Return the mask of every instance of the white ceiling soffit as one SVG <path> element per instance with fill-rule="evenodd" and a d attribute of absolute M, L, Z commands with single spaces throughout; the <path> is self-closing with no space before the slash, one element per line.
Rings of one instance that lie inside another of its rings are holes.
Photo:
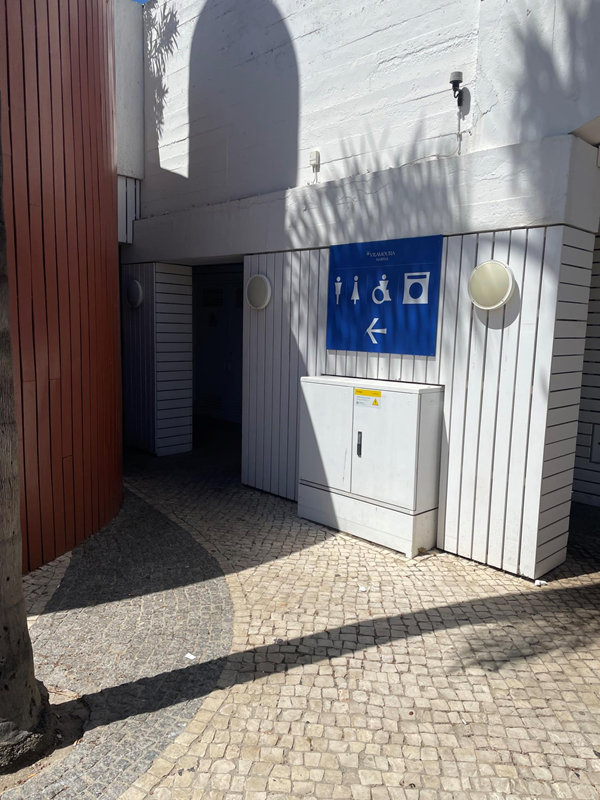
<path fill-rule="evenodd" d="M 596 146 L 600 145 L 600 115 L 594 119 L 581 126 L 571 133 L 591 145 Z"/>

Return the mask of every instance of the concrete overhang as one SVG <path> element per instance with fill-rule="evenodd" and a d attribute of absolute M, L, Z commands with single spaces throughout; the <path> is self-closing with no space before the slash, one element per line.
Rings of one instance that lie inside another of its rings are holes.
<path fill-rule="evenodd" d="M 505 229 L 565 224 L 596 233 L 600 214 L 600 170 L 596 167 L 597 149 L 572 135 L 567 135 L 476 152 L 449 158 L 432 159 L 375 173 L 364 174 L 324 183 L 143 219 L 134 223 L 134 245 L 122 249 L 123 263 L 162 261 L 191 263 L 246 254 L 323 247 L 343 243 L 442 234 L 447 235 Z"/>

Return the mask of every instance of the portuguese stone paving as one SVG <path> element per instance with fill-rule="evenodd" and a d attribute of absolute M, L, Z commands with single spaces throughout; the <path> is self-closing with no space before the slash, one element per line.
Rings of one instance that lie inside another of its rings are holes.
<path fill-rule="evenodd" d="M 75 551 L 61 584 L 32 628 L 40 677 L 83 694 L 92 711 L 92 727 L 53 776 L 5 797 L 113 798 L 119 785 L 122 800 L 281 800 L 292 797 L 361 800 L 506 800 L 510 798 L 600 798 L 600 550 L 597 512 L 576 508 L 574 528 L 579 530 L 568 562 L 549 575 L 544 586 L 438 552 L 413 560 L 297 519 L 293 503 L 240 486 L 237 465 L 226 455 L 231 445 L 211 443 L 203 451 L 157 460 L 138 456 L 128 467 L 129 498 L 117 522 Z M 181 665 L 188 651 L 197 658 Z"/>
<path fill-rule="evenodd" d="M 232 609 L 226 583 L 215 560 L 187 533 L 137 497 L 129 494 L 117 519 L 102 532 L 74 550 L 61 582 L 43 608 L 30 603 L 32 613 L 39 612 L 31 628 L 37 675 L 56 696 L 69 698 L 55 709 L 61 714 L 68 713 L 74 697 L 81 695 L 89 715 L 82 739 L 66 758 L 17 789 L 5 792 L 2 799 L 25 798 L 116 798 L 146 771 L 198 711 L 203 698 L 213 689 L 231 645 Z M 31 578 L 25 584 L 30 599 L 33 587 L 47 590 L 53 583 L 44 581 L 44 573 L 53 572 L 54 564 L 42 570 L 38 582 Z M 196 656 L 193 661 L 185 657 L 187 652 Z"/>

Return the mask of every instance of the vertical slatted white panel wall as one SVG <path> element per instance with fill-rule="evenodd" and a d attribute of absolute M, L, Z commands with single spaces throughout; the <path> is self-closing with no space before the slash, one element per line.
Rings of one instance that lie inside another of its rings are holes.
<path fill-rule="evenodd" d="M 155 440 L 155 349 L 154 318 L 154 264 L 123 265 L 121 269 L 121 304 L 123 353 L 122 358 L 124 424 L 124 441 L 126 445 L 154 452 Z M 133 280 L 137 280 L 141 284 L 143 293 L 143 303 L 137 308 L 131 308 L 126 301 L 127 285 Z"/>
<path fill-rule="evenodd" d="M 268 275 L 273 288 L 273 300 L 263 313 L 246 308 L 244 324 L 244 419 L 242 479 L 245 483 L 292 499 L 296 498 L 297 466 L 298 384 L 302 375 L 327 374 L 443 384 L 446 388 L 440 489 L 439 546 L 445 550 L 533 578 L 563 560 L 568 526 L 566 499 L 571 490 L 575 429 L 579 406 L 579 394 L 581 314 L 585 313 L 591 261 L 590 236 L 571 229 L 552 227 L 448 237 L 444 244 L 436 357 L 422 357 L 325 350 L 328 250 L 319 250 L 251 256 L 245 260 L 245 280 L 258 272 Z M 493 256 L 511 265 L 519 289 L 504 309 L 487 313 L 473 308 L 468 295 L 468 279 L 476 264 Z M 549 529 L 561 517 L 564 530 Z"/>
<path fill-rule="evenodd" d="M 141 180 L 124 176 L 118 174 L 118 182 L 117 186 L 118 198 L 118 242 L 121 244 L 129 244 L 133 243 L 133 222 L 141 217 Z"/>
<path fill-rule="evenodd" d="M 594 248 L 589 309 L 586 332 L 581 398 L 575 466 L 573 500 L 592 505 L 600 506 L 600 455 L 597 447 L 592 454 L 592 436 L 597 441 L 600 437 L 600 236 L 596 236 Z"/>
<path fill-rule="evenodd" d="M 561 251 L 559 283 L 557 293 L 550 375 L 549 394 L 546 389 L 547 378 L 545 374 L 536 375 L 533 387 L 532 425 L 547 405 L 546 434 L 544 443 L 541 491 L 537 520 L 534 514 L 534 493 L 531 489 L 530 517 L 524 530 L 524 544 L 521 557 L 521 570 L 530 577 L 538 577 L 564 561 L 567 547 L 578 417 L 579 412 L 586 324 L 591 276 L 593 235 L 565 227 Z M 526 493 L 529 489 L 530 475 L 538 476 L 538 453 L 535 452 L 535 466 L 527 471 Z M 552 323 L 549 306 L 545 321 L 540 311 L 540 329 L 544 330 Z M 543 383 L 543 390 L 535 403 L 539 383 Z M 537 543 L 536 551 L 529 545 L 529 541 Z M 548 284 L 544 279 L 542 293 Z"/>
<path fill-rule="evenodd" d="M 327 308 L 328 250 L 313 250 L 246 257 L 244 267 L 244 280 L 257 273 L 268 275 L 273 291 L 272 300 L 264 311 L 256 312 L 245 305 L 244 316 L 243 417 L 242 482 L 294 500 L 297 494 L 297 461 L 299 382 L 302 376 L 325 373 L 325 329 Z"/>
<path fill-rule="evenodd" d="M 156 440 L 155 451 L 158 456 L 186 452 L 192 449 L 193 431 L 193 386 L 192 341 L 193 327 L 192 267 L 156 263 L 155 267 L 156 349 Z"/>

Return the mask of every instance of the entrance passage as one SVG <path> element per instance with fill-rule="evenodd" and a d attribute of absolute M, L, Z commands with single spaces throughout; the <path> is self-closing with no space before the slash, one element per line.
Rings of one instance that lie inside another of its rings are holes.
<path fill-rule="evenodd" d="M 231 426 L 237 438 L 241 442 L 243 325 L 243 265 L 196 266 L 152 263 L 123 266 L 121 275 L 123 354 L 124 442 L 126 446 L 163 457 L 188 452 L 217 423 Z"/>
<path fill-rule="evenodd" d="M 237 452 L 241 438 L 242 402 L 243 306 L 243 265 L 198 266 L 193 268 L 193 316 L 194 320 L 193 351 L 193 389 L 194 447 L 200 446 L 209 439 L 218 447 L 231 446 L 233 441 Z M 220 432 L 223 436 L 221 441 L 216 433 Z"/>

